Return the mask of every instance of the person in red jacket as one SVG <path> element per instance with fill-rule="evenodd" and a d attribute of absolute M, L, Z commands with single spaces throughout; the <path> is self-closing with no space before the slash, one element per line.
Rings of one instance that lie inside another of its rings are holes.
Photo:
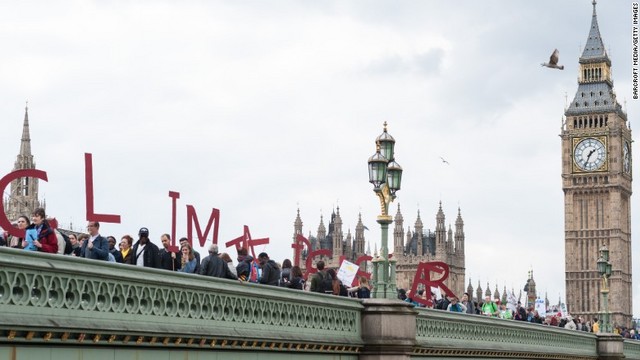
<path fill-rule="evenodd" d="M 50 253 L 57 253 L 58 249 L 58 241 L 54 231 L 51 227 L 46 219 L 45 209 L 41 208 L 36 208 L 32 214 L 32 223 L 26 229 L 36 229 L 38 235 L 37 239 L 33 243 L 39 251 Z M 26 247 L 26 241 L 23 241 L 23 247 Z"/>

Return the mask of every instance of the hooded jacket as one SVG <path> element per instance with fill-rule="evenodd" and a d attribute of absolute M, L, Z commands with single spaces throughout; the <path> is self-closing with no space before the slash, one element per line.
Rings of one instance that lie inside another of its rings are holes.
<path fill-rule="evenodd" d="M 268 260 L 262 267 L 262 276 L 258 279 L 259 283 L 269 285 L 279 286 L 280 278 L 280 273 L 281 271 L 279 267 L 276 262 L 272 260 Z"/>

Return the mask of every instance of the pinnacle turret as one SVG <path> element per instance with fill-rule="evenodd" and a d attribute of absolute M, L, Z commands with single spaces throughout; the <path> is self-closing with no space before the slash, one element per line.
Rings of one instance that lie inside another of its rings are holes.
<path fill-rule="evenodd" d="M 28 116 L 28 107 L 25 106 L 25 112 L 23 125 L 23 129 L 19 156 L 25 157 L 29 157 L 33 154 L 31 153 L 30 138 L 29 121 Z"/>

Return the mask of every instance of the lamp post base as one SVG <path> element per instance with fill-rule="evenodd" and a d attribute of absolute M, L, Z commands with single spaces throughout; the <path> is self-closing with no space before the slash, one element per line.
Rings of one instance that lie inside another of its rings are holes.
<path fill-rule="evenodd" d="M 388 251 L 388 230 L 389 226 L 392 222 L 391 216 L 385 215 L 379 215 L 377 221 L 381 226 L 381 256 L 373 260 L 374 271 L 373 274 L 374 277 L 373 282 L 374 288 L 373 297 L 381 299 L 397 299 L 397 294 L 395 274 L 395 260 L 389 260 Z"/>

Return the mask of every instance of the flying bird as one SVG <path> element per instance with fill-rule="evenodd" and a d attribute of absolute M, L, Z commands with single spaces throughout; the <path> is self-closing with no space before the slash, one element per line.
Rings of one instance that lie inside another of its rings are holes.
<path fill-rule="evenodd" d="M 450 165 L 450 163 L 442 157 L 439 158 L 443 161 L 442 162 L 448 165 Z"/>
<path fill-rule="evenodd" d="M 546 67 L 551 68 L 555 68 L 561 70 L 565 69 L 563 65 L 557 65 L 559 58 L 559 51 L 555 48 L 550 58 L 548 63 L 543 63 L 540 65 Z"/>

